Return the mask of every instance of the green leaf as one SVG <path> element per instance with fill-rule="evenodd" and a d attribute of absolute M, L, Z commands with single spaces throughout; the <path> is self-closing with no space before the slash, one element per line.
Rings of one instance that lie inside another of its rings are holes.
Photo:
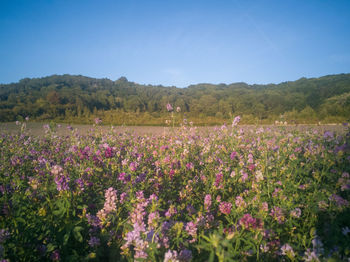
<path fill-rule="evenodd" d="M 47 246 L 47 252 L 51 252 L 57 247 L 51 243 L 50 242 Z"/>
<path fill-rule="evenodd" d="M 80 232 L 81 230 L 82 232 L 83 228 L 79 226 L 78 226 L 74 228 L 73 231 L 74 238 L 79 242 L 82 242 L 83 240 L 83 238 Z"/>
<path fill-rule="evenodd" d="M 64 246 L 67 245 L 70 235 L 70 232 L 69 232 L 65 234 L 63 240 L 63 244 Z"/>

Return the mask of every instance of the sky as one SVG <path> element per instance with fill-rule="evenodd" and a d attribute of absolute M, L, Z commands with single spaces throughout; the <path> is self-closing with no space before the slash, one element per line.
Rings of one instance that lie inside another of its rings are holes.
<path fill-rule="evenodd" d="M 350 73 L 350 0 L 214 0 L 210 1 L 180 0 L 126 0 L 122 1 L 86 0 L 82 1 L 50 0 L 0 0 L 0 83 L 16 82 L 23 78 L 41 77 L 57 74 L 70 74 L 115 80 L 124 75 L 130 81 L 145 84 L 185 87 L 192 84 L 203 83 L 224 83 L 245 82 L 251 84 L 263 84 L 297 80 L 302 77 L 317 77 L 331 74 Z"/>

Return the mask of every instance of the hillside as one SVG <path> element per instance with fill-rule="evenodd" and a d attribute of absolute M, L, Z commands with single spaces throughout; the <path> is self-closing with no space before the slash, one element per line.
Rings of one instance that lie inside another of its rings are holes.
<path fill-rule="evenodd" d="M 92 123 L 94 118 L 99 117 L 106 124 L 147 124 L 162 125 L 169 116 L 166 107 L 167 102 L 182 109 L 176 115 L 178 123 L 183 117 L 198 124 L 214 124 L 231 121 L 233 115 L 241 115 L 244 123 L 272 123 L 276 121 L 288 121 L 293 123 L 342 122 L 350 119 L 350 74 L 339 74 L 310 79 L 304 78 L 294 81 L 265 85 L 249 85 L 245 83 L 221 84 L 217 85 L 209 84 L 198 84 L 183 88 L 145 85 L 129 82 L 124 76 L 115 81 L 107 79 L 97 79 L 83 76 L 61 75 L 56 75 L 40 78 L 25 78 L 16 83 L 0 85 L 0 122 L 19 120 L 27 116 L 34 121 L 50 120 L 77 123 Z"/>

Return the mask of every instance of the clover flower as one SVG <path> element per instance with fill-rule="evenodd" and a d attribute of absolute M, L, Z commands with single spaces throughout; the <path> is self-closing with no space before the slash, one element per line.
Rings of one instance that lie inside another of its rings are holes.
<path fill-rule="evenodd" d="M 157 211 L 153 212 L 151 212 L 148 217 L 148 224 L 150 228 L 155 228 L 157 226 L 158 220 L 160 217 L 159 212 Z"/>
<path fill-rule="evenodd" d="M 215 183 L 214 181 L 214 186 L 219 189 L 222 189 L 223 187 L 223 183 L 222 185 L 223 179 L 223 175 L 220 171 L 220 173 L 216 174 Z"/>
<path fill-rule="evenodd" d="M 166 110 L 170 112 L 173 111 L 173 108 L 171 104 L 169 102 L 166 107 L 168 109 Z"/>
<path fill-rule="evenodd" d="M 105 201 L 103 209 L 99 210 L 97 214 L 98 218 L 102 221 L 105 220 L 108 214 L 116 210 L 117 195 L 117 191 L 111 187 L 105 191 Z"/>
<path fill-rule="evenodd" d="M 95 247 L 100 245 L 100 239 L 94 236 L 92 236 L 88 242 L 89 246 L 91 247 Z"/>
<path fill-rule="evenodd" d="M 243 228 L 248 229 L 256 229 L 262 227 L 261 222 L 261 221 L 255 218 L 254 218 L 249 214 L 244 214 L 242 218 L 239 221 L 239 223 Z"/>
<path fill-rule="evenodd" d="M 293 249 L 288 243 L 286 244 L 281 247 L 282 255 L 286 255 L 290 257 L 295 257 L 295 254 Z"/>
<path fill-rule="evenodd" d="M 338 207 L 347 207 L 349 205 L 349 201 L 345 199 L 344 200 L 341 196 L 334 194 L 329 197 L 330 200 L 335 202 Z"/>
<path fill-rule="evenodd" d="M 299 218 L 301 215 L 301 209 L 300 208 L 296 208 L 290 212 L 290 215 L 293 217 Z"/>
<path fill-rule="evenodd" d="M 173 250 L 175 251 L 171 250 L 169 250 L 165 253 L 164 260 L 162 261 L 167 262 L 179 262 L 178 255 L 177 251 Z"/>
<path fill-rule="evenodd" d="M 53 261 L 59 261 L 60 259 L 60 254 L 58 250 L 54 250 L 50 257 Z"/>
<path fill-rule="evenodd" d="M 175 206 L 171 205 L 167 211 L 166 211 L 165 215 L 168 219 L 169 218 L 174 215 L 177 214 L 177 210 L 176 210 Z"/>
<path fill-rule="evenodd" d="M 179 261 L 186 262 L 191 261 L 192 259 L 192 252 L 190 250 L 186 249 L 182 250 L 181 250 L 178 257 L 181 260 Z"/>
<path fill-rule="evenodd" d="M 0 229 L 0 243 L 2 243 L 11 236 L 10 235 L 10 234 L 8 230 L 6 229 Z"/>
<path fill-rule="evenodd" d="M 233 160 L 237 157 L 238 153 L 235 151 L 233 151 L 230 155 L 230 159 Z"/>
<path fill-rule="evenodd" d="M 191 221 L 187 223 L 185 229 L 188 234 L 193 237 L 194 240 L 196 238 L 197 228 L 197 224 L 192 221 Z"/>
<path fill-rule="evenodd" d="M 272 210 L 271 209 L 270 214 L 279 224 L 283 224 L 285 219 L 285 217 L 284 217 L 282 209 L 280 207 L 274 206 Z"/>
<path fill-rule="evenodd" d="M 241 117 L 240 116 L 236 116 L 233 120 L 232 125 L 232 127 L 237 126 L 241 119 Z"/>
<path fill-rule="evenodd" d="M 242 196 L 237 196 L 235 200 L 235 203 L 238 208 L 245 208 L 247 205 Z"/>
<path fill-rule="evenodd" d="M 207 194 L 204 199 L 204 204 L 206 211 L 209 211 L 212 203 L 212 199 L 210 194 Z"/>
<path fill-rule="evenodd" d="M 60 175 L 55 176 L 54 182 L 55 180 L 56 186 L 58 191 L 62 191 L 69 190 L 69 186 L 68 181 L 69 183 L 70 179 L 69 177 L 62 174 L 58 174 Z"/>
<path fill-rule="evenodd" d="M 303 260 L 307 262 L 318 262 L 320 261 L 315 251 L 311 251 L 310 249 L 307 249 L 304 255 Z"/>
<path fill-rule="evenodd" d="M 223 201 L 223 202 L 220 203 L 219 208 L 220 212 L 227 215 L 231 213 L 232 205 L 232 203 Z"/>

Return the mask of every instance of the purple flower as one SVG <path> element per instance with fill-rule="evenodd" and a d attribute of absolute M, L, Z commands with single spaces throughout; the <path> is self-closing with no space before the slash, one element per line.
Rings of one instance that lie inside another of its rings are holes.
<path fill-rule="evenodd" d="M 131 176 L 126 174 L 127 173 L 120 173 L 118 177 L 118 179 L 124 183 L 124 184 L 130 181 L 131 180 Z"/>
<path fill-rule="evenodd" d="M 92 236 L 94 237 L 91 237 L 88 243 L 90 247 L 95 247 L 100 245 L 100 239 L 96 237 Z"/>
<path fill-rule="evenodd" d="M 2 243 L 7 239 L 9 238 L 10 234 L 8 230 L 6 229 L 0 229 L 0 243 Z"/>
<path fill-rule="evenodd" d="M 66 175 L 60 174 L 56 176 L 54 180 L 56 184 L 57 188 L 58 191 L 62 191 L 69 190 L 69 186 L 68 183 L 70 180 L 70 178 L 65 176 Z"/>
<path fill-rule="evenodd" d="M 58 250 L 56 250 L 51 254 L 50 258 L 54 261 L 59 261 L 60 259 L 60 254 Z"/>
<path fill-rule="evenodd" d="M 333 132 L 329 131 L 325 131 L 323 137 L 324 135 L 324 138 L 328 140 L 333 138 L 334 134 Z"/>
<path fill-rule="evenodd" d="M 239 121 L 240 123 L 241 117 L 240 116 L 236 116 L 233 120 L 232 125 L 233 128 L 235 126 L 238 125 Z"/>
<path fill-rule="evenodd" d="M 330 200 L 335 202 L 336 203 L 338 207 L 345 207 L 349 205 L 349 203 L 345 198 L 344 200 L 341 196 L 334 194 L 329 197 Z"/>
<path fill-rule="evenodd" d="M 185 262 L 191 261 L 192 259 L 192 252 L 190 250 L 186 249 L 182 250 L 181 250 L 178 257 L 180 261 Z"/>
<path fill-rule="evenodd" d="M 220 212 L 227 215 L 231 213 L 232 204 L 230 202 L 226 202 L 224 201 L 220 203 L 219 208 Z"/>
<path fill-rule="evenodd" d="M 80 178 L 76 179 L 75 181 L 77 185 L 80 190 L 80 191 L 84 191 L 84 181 Z"/>
<path fill-rule="evenodd" d="M 96 228 L 100 226 L 100 222 L 101 222 L 99 218 L 96 216 L 88 214 L 86 214 L 86 217 L 88 221 L 88 224 L 91 225 L 91 226 Z"/>

